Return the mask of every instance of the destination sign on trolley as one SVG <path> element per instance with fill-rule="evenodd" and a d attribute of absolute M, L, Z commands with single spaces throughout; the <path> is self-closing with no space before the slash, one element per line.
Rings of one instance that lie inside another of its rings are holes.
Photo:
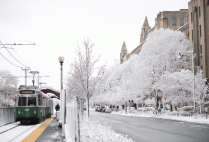
<path fill-rule="evenodd" d="M 35 91 L 33 90 L 20 90 L 19 94 L 35 94 Z"/>

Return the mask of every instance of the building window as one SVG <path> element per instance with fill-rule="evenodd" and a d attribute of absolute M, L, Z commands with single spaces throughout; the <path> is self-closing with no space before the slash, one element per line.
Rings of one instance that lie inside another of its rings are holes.
<path fill-rule="evenodd" d="M 203 66 L 201 64 L 201 68 L 203 71 Z"/>
<path fill-rule="evenodd" d="M 184 18 L 180 18 L 180 26 L 183 26 L 184 24 Z"/>
<path fill-rule="evenodd" d="M 193 29 L 192 31 L 192 42 L 193 40 Z"/>
<path fill-rule="evenodd" d="M 191 22 L 193 22 L 193 15 L 191 11 Z"/>
<path fill-rule="evenodd" d="M 173 17 L 172 20 L 172 26 L 176 26 L 176 17 Z"/>
<path fill-rule="evenodd" d="M 200 45 L 201 49 L 201 55 L 202 53 L 202 45 Z"/>
<path fill-rule="evenodd" d="M 209 4 L 209 0 L 207 2 L 208 6 Z"/>
<path fill-rule="evenodd" d="M 201 9 L 199 5 L 199 17 L 201 17 Z"/>
<path fill-rule="evenodd" d="M 200 38 L 202 35 L 201 28 L 201 24 L 200 27 Z"/>

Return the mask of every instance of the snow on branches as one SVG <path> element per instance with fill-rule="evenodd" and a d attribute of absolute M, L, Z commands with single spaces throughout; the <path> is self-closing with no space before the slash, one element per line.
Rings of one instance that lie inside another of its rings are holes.
<path fill-rule="evenodd" d="M 156 30 L 149 34 L 138 55 L 132 55 L 130 59 L 126 61 L 122 64 L 118 64 L 106 69 L 104 76 L 102 79 L 102 89 L 96 89 L 100 90 L 99 97 L 96 99 L 101 102 L 112 103 L 112 104 L 117 103 L 121 104 L 128 100 L 136 100 L 140 102 L 144 101 L 149 95 L 157 90 L 163 91 L 166 95 L 166 101 L 168 102 L 180 96 L 186 97 L 182 99 L 185 101 L 187 100 L 190 101 L 188 93 L 192 94 L 193 84 L 193 73 L 187 69 L 191 69 L 191 54 L 186 54 L 179 58 L 179 53 L 185 53 L 189 52 L 189 42 L 187 39 L 185 34 L 179 31 L 175 31 L 168 29 L 159 29 L 161 30 Z M 203 76 L 197 74 L 195 77 L 196 82 L 196 86 L 195 86 L 197 94 L 206 94 L 205 80 L 201 77 Z M 201 86 L 198 92 L 197 88 L 197 84 Z"/>

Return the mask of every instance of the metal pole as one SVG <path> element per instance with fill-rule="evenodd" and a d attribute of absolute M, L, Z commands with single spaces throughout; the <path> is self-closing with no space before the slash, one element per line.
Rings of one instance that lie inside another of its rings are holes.
<path fill-rule="evenodd" d="M 194 65 L 193 61 L 194 63 L 193 56 L 194 58 L 194 53 L 192 49 L 192 62 L 193 76 L 193 101 L 194 105 L 193 103 L 194 107 L 194 114 L 195 112 L 195 97 L 194 99 L 195 91 L 195 74 L 194 69 Z"/>
<path fill-rule="evenodd" d="M 39 72 L 38 74 L 38 89 L 39 87 Z"/>
<path fill-rule="evenodd" d="M 125 103 L 125 109 L 127 115 L 127 85 L 126 81 L 127 82 L 126 69 L 125 70 L 125 81 L 126 90 Z"/>
<path fill-rule="evenodd" d="M 61 114 L 62 128 L 62 134 L 64 137 L 64 95 L 62 91 L 63 89 L 63 70 L 62 65 L 63 67 L 63 62 L 60 62 L 61 66 L 60 70 L 61 68 L 61 89 L 60 94 L 61 102 L 61 106 L 62 110 L 61 108 Z"/>

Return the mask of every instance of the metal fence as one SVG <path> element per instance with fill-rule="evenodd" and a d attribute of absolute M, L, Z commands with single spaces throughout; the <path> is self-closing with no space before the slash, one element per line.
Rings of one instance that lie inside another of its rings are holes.
<path fill-rule="evenodd" d="M 4 125 L 5 124 L 10 123 L 15 121 L 14 110 L 14 108 L 8 107 L 0 107 L 0 126 Z"/>
<path fill-rule="evenodd" d="M 67 105 L 66 118 L 66 126 L 67 126 L 65 130 L 65 135 L 66 141 L 70 141 L 67 139 L 71 139 L 74 142 L 80 142 L 80 116 L 81 118 L 80 113 L 81 115 L 80 106 L 80 102 L 77 96 L 76 98 L 75 98 Z"/>
<path fill-rule="evenodd" d="M 179 111 L 175 111 L 168 113 L 168 115 L 177 116 L 191 117 L 194 115 L 193 112 Z"/>

